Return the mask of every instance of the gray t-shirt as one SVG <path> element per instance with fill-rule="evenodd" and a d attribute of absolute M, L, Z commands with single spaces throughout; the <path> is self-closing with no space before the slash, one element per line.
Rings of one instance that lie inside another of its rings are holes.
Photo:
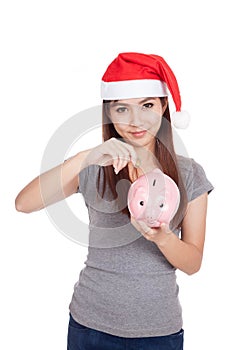
<path fill-rule="evenodd" d="M 99 171 L 101 175 L 102 166 L 92 165 L 79 172 L 79 191 L 83 196 L 88 210 L 90 222 L 89 227 L 89 243 L 87 259 L 84 267 L 80 273 L 79 280 L 75 285 L 72 300 L 70 304 L 70 312 L 76 321 L 88 327 L 114 335 L 124 337 L 147 337 L 168 335 L 179 331 L 182 327 L 182 312 L 178 297 L 179 288 L 176 281 L 175 268 L 171 265 L 153 242 L 146 240 L 131 224 L 129 218 L 116 209 L 116 202 L 110 198 L 101 199 L 96 188 L 96 183 Z M 179 167 L 187 191 L 188 201 L 192 200 L 204 193 L 212 190 L 213 186 L 207 179 L 203 168 L 192 159 L 178 156 Z M 119 194 L 127 196 L 127 189 L 130 184 L 123 181 L 119 187 Z M 179 231 L 175 229 L 175 234 L 179 235 Z"/>

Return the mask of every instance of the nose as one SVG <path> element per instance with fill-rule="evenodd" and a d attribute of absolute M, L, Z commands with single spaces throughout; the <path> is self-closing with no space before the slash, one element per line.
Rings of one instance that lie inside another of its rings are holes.
<path fill-rule="evenodd" d="M 132 106 L 131 108 L 130 119 L 129 121 L 130 125 L 140 127 L 142 128 L 144 123 L 144 120 L 143 120 L 141 108 L 138 106 Z"/>

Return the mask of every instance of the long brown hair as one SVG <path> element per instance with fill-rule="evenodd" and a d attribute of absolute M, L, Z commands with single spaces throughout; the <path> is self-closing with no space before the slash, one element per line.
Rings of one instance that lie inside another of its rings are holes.
<path fill-rule="evenodd" d="M 155 145 L 154 154 L 161 167 L 162 171 L 173 179 L 179 188 L 181 198 L 178 210 L 172 222 L 172 226 L 176 228 L 180 227 L 187 207 L 187 196 L 178 165 L 177 156 L 174 149 L 173 139 L 169 107 L 167 101 L 166 97 L 160 97 L 162 107 L 167 103 L 167 106 L 164 112 L 160 128 L 155 137 Z M 127 205 L 127 195 L 128 189 L 126 188 L 119 193 L 116 192 L 116 186 L 119 180 L 125 179 L 131 182 L 129 177 L 128 166 L 125 167 L 116 175 L 113 170 L 113 166 L 103 166 L 103 172 L 104 176 L 103 178 L 102 193 L 101 195 L 103 198 L 107 185 L 111 191 L 112 199 L 120 197 L 120 203 L 121 209 L 123 201 L 123 207 L 120 211 L 125 214 L 130 218 L 130 214 Z M 103 141 L 106 141 L 113 137 L 119 139 L 123 139 L 116 130 L 110 118 L 109 106 L 111 101 L 104 100 L 102 108 L 102 133 Z M 100 189 L 100 174 L 99 172 L 98 183 L 98 192 Z"/>

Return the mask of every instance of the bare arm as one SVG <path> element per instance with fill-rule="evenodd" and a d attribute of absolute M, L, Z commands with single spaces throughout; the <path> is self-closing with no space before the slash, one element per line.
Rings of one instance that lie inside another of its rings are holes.
<path fill-rule="evenodd" d="M 200 269 L 202 260 L 204 246 L 206 222 L 207 204 L 207 192 L 189 203 L 186 215 L 183 221 L 182 230 L 182 236 L 181 240 L 172 232 L 168 228 L 166 225 L 162 225 L 160 229 L 152 229 L 143 223 L 136 221 L 133 217 L 131 220 L 132 224 L 149 240 L 153 241 L 171 264 L 175 267 L 190 275 L 196 272 Z"/>
<path fill-rule="evenodd" d="M 49 205 L 59 201 L 67 197 L 76 192 L 79 185 L 79 180 L 78 176 L 79 172 L 83 169 L 85 163 L 84 161 L 87 156 L 91 150 L 87 150 L 82 152 L 81 152 L 66 161 L 62 164 L 42 174 L 34 179 L 28 185 L 23 188 L 16 198 L 15 203 L 16 210 L 23 212 L 28 213 L 39 210 Z"/>
<path fill-rule="evenodd" d="M 48 171 L 37 177 L 24 188 L 18 195 L 15 202 L 16 209 L 22 212 L 29 213 L 36 211 L 61 200 L 71 195 L 76 192 L 79 185 L 78 175 L 82 169 L 91 164 L 97 164 L 105 166 L 112 164 L 117 173 L 130 162 L 136 163 L 137 156 L 133 147 L 114 138 L 111 138 L 98 146 L 81 152 L 66 161 L 62 164 Z"/>

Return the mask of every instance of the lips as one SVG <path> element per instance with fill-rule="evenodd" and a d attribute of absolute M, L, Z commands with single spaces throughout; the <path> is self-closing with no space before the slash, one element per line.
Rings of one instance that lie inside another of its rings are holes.
<path fill-rule="evenodd" d="M 140 137 L 144 136 L 147 131 L 145 130 L 139 130 L 141 131 L 133 132 L 131 134 L 136 137 Z"/>

